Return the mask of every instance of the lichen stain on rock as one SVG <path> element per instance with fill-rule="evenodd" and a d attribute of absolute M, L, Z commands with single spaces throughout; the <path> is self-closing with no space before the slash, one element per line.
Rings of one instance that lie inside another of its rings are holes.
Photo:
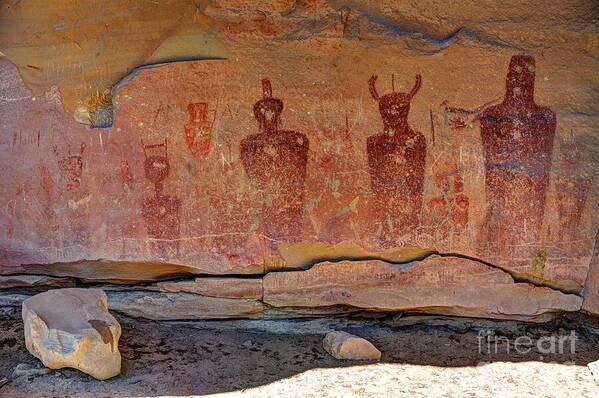
<path fill-rule="evenodd" d="M 543 278 L 544 274 L 545 264 L 547 260 L 547 254 L 545 249 L 540 249 L 535 257 L 532 262 L 531 269 L 531 274 L 536 277 Z"/>

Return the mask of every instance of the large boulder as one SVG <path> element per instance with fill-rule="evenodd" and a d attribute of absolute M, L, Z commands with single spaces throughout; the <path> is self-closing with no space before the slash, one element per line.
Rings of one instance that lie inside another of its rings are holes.
<path fill-rule="evenodd" d="M 121 330 L 119 323 L 108 311 L 107 298 L 105 293 L 99 289 L 68 288 L 48 291 L 34 296 L 24 301 L 22 305 L 22 315 L 24 323 L 26 347 L 31 353 L 42 361 L 45 366 L 52 369 L 67 367 L 75 368 L 96 378 L 102 380 L 119 375 L 121 366 L 121 358 L 118 346 Z"/>

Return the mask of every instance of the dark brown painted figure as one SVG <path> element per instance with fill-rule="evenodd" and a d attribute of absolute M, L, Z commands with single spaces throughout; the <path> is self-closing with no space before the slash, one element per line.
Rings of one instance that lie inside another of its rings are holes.
<path fill-rule="evenodd" d="M 534 103 L 535 61 L 533 57 L 521 55 L 512 56 L 507 75 L 505 100 L 501 103 L 486 109 L 480 118 L 486 177 L 487 216 L 486 223 L 488 248 L 493 250 L 514 249 L 524 247 L 537 243 L 543 220 L 556 125 L 556 114 L 549 108 Z"/>
<path fill-rule="evenodd" d="M 367 147 L 369 170 L 371 181 L 371 188 L 374 195 L 377 217 L 381 223 L 380 237 L 383 245 L 388 247 L 398 244 L 398 237 L 413 233 L 419 225 L 423 196 L 424 170 L 427 150 L 425 137 L 420 133 L 413 130 L 408 124 L 408 116 L 412 98 L 418 91 L 421 85 L 421 76 L 417 74 L 415 85 L 409 93 L 394 92 L 382 96 L 378 95 L 375 84 L 378 76 L 372 76 L 369 82 L 370 92 L 373 98 L 378 101 L 380 113 L 383 121 L 384 133 L 371 136 L 367 139 Z"/>
<path fill-rule="evenodd" d="M 142 206 L 142 214 L 145 220 L 147 231 L 149 236 L 157 240 L 153 246 L 164 257 L 169 257 L 178 254 L 179 245 L 178 240 L 180 233 L 179 229 L 180 221 L 180 212 L 181 202 L 177 197 L 163 194 L 163 181 L 168 177 L 170 170 L 170 164 L 168 158 L 166 138 L 163 143 L 147 145 L 142 142 L 142 146 L 145 158 L 144 167 L 146 178 L 155 185 L 155 195 L 144 199 Z"/>
<path fill-rule="evenodd" d="M 309 139 L 303 134 L 298 132 L 279 129 L 280 119 L 283 108 L 282 100 L 272 97 L 272 90 L 270 80 L 262 79 L 263 98 L 254 104 L 253 111 L 255 116 L 259 123 L 260 133 L 246 137 L 241 143 L 241 160 L 246 173 L 254 186 L 261 192 L 264 198 L 264 205 L 261 214 L 261 230 L 267 237 L 276 241 L 293 241 L 300 237 L 302 230 L 304 206 L 305 202 L 305 188 L 306 170 L 309 147 Z"/>
<path fill-rule="evenodd" d="M 198 103 L 190 103 L 187 108 L 188 118 L 184 126 L 186 143 L 190 151 L 194 157 L 203 157 L 209 155 L 212 136 L 213 121 L 208 120 L 208 104 L 204 102 L 200 102 Z"/>

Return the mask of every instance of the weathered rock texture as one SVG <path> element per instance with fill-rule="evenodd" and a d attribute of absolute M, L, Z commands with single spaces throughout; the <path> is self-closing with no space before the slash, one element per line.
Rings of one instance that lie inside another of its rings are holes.
<path fill-rule="evenodd" d="M 505 272 L 468 260 L 452 258 L 431 257 L 424 261 L 397 267 L 377 260 L 332 263 L 328 262 L 318 264 L 308 271 L 270 273 L 264 277 L 264 302 L 275 307 L 312 307 L 344 305 L 366 309 L 385 311 L 414 311 L 428 313 L 441 313 L 465 316 L 534 320 L 554 311 L 578 311 L 583 301 L 577 295 L 563 293 L 544 287 L 538 287 L 525 283 L 517 283 Z"/>
<path fill-rule="evenodd" d="M 0 199 L 0 270 L 66 276 L 78 273 L 89 280 L 136 282 L 197 274 L 236 275 L 302 269 L 327 260 L 382 260 L 401 263 L 423 258 L 432 253 L 456 253 L 494 265 L 517 280 L 568 292 L 590 291 L 597 278 L 587 278 L 599 221 L 597 206 L 597 108 L 598 32 L 595 3 L 589 0 L 549 1 L 542 5 L 521 1 L 443 4 L 435 1 L 295 1 L 253 2 L 238 0 L 209 3 L 185 13 L 188 2 L 162 2 L 158 6 L 133 1 L 94 8 L 93 24 L 74 23 L 91 12 L 89 7 L 75 13 L 73 2 L 49 1 L 51 13 L 40 24 L 37 1 L 3 2 L 0 59 L 0 168 L 5 174 Z M 138 69 L 112 87 L 113 127 L 93 130 L 72 120 L 74 104 L 86 100 L 99 81 L 116 80 L 137 64 L 169 59 L 171 49 L 189 50 L 180 27 L 205 36 L 212 60 L 170 63 Z M 483 313 L 528 317 L 542 314 L 543 302 L 570 309 L 559 292 L 506 282 L 493 282 L 494 295 L 487 295 L 484 284 L 467 286 L 472 298 L 478 290 Z M 399 308 L 435 308 L 443 312 L 469 314 L 455 304 L 470 300 L 449 291 L 454 281 L 463 277 L 464 269 L 448 267 L 433 281 L 421 281 L 429 290 L 412 287 Z"/>
<path fill-rule="evenodd" d="M 161 293 L 146 291 L 122 291 L 120 292 L 110 292 L 109 297 L 110 308 L 131 317 L 159 320 L 182 320 L 205 319 L 248 318 L 254 318 L 261 314 L 264 309 L 262 301 L 251 299 L 233 299 L 204 296 L 186 293 Z"/>
<path fill-rule="evenodd" d="M 162 292 L 181 293 L 192 293 L 210 297 L 233 298 L 245 298 L 261 300 L 263 294 L 262 279 L 258 278 L 247 279 L 235 278 L 197 278 L 193 281 L 169 282 L 158 283 L 158 286 Z"/>
<path fill-rule="evenodd" d="M 588 312 L 594 315 L 599 315 L 599 232 L 596 237 L 594 252 L 590 265 L 585 287 L 584 296 L 583 309 Z"/>
<path fill-rule="evenodd" d="M 371 343 L 367 340 L 342 331 L 335 331 L 327 334 L 323 341 L 323 347 L 329 354 L 338 359 L 363 360 L 375 360 L 381 358 L 381 352 Z"/>
<path fill-rule="evenodd" d="M 222 56 L 224 49 L 220 47 L 209 30 L 209 17 L 199 13 L 192 0 L 171 0 L 148 3 L 136 0 L 127 0 L 116 3 L 110 0 L 100 0 L 89 3 L 68 0 L 52 1 L 30 0 L 24 2 L 9 0 L 0 4 L 0 50 L 16 64 L 23 79 L 34 94 L 41 94 L 58 85 L 65 109 L 73 114 L 79 122 L 98 126 L 111 125 L 112 118 L 111 86 L 140 65 Z"/>
<path fill-rule="evenodd" d="M 30 264 L 7 271 L 6 274 L 16 276 L 30 273 L 33 274 L 44 274 L 56 277 L 73 277 L 85 282 L 106 282 L 120 284 L 133 284 L 143 282 L 149 282 L 162 279 L 181 277 L 188 277 L 197 274 L 198 270 L 192 267 L 187 266 L 152 262 L 122 262 L 100 261 L 78 261 L 80 262 L 53 264 L 51 266 L 38 264 Z"/>
<path fill-rule="evenodd" d="M 101 289 L 72 289 L 59 289 L 41 293 L 24 301 L 22 305 L 22 311 L 27 349 L 47 367 L 54 369 L 69 367 L 76 368 L 102 381 L 120 374 L 121 360 L 118 344 L 121 333 L 120 325 L 108 311 L 107 298 Z"/>
<path fill-rule="evenodd" d="M 71 287 L 75 287 L 75 280 L 71 278 L 58 278 L 46 276 L 34 275 L 16 275 L 12 276 L 0 276 L 0 289 L 13 288 L 52 288 Z"/>

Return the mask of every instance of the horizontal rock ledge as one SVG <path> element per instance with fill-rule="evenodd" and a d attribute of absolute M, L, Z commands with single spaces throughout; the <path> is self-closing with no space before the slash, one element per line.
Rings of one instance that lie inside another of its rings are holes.
<path fill-rule="evenodd" d="M 271 272 L 262 277 L 243 278 L 235 277 L 198 277 L 191 280 L 168 281 L 142 286 L 120 285 L 104 285 L 111 309 L 126 316 L 156 320 L 187 320 L 244 318 L 259 319 L 275 319 L 392 312 L 407 312 L 498 319 L 508 319 L 539 322 L 550 320 L 556 313 L 578 311 L 581 307 L 581 297 L 544 287 L 539 287 L 525 283 L 516 283 L 508 273 L 476 261 L 455 257 L 430 256 L 424 260 L 405 264 L 392 264 L 378 260 L 322 262 L 307 270 Z M 10 305 L 26 295 L 0 295 L 0 301 Z"/>
<path fill-rule="evenodd" d="M 319 263 L 308 271 L 268 273 L 264 278 L 264 302 L 274 307 L 313 307 L 339 305 L 346 305 L 358 308 L 383 311 L 410 311 L 472 317 L 534 321 L 546 320 L 550 313 L 578 311 L 582 303 L 581 297 L 523 283 L 515 283 L 507 273 L 470 260 L 434 256 L 411 265 L 395 266 L 378 260 L 329 263 Z"/>

